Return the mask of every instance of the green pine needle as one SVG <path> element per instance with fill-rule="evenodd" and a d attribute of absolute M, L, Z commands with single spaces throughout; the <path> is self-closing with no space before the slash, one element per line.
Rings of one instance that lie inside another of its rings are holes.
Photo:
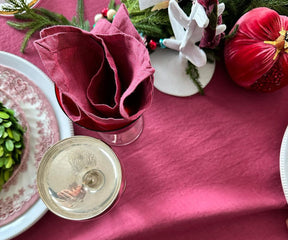
<path fill-rule="evenodd" d="M 69 25 L 71 24 L 69 20 L 62 15 L 61 14 L 57 14 L 48 10 L 44 8 L 40 8 L 38 9 L 34 9 L 35 13 L 45 16 L 51 20 L 53 22 L 58 23 L 62 25 Z M 33 20 L 32 18 L 31 20 Z"/>
<path fill-rule="evenodd" d="M 168 15 L 168 11 L 167 9 L 151 12 L 151 8 L 146 9 L 141 11 L 139 7 L 139 5 L 138 0 L 122 0 L 122 2 L 126 5 L 131 21 L 135 27 L 138 31 L 138 32 L 153 38 L 164 38 L 171 37 L 173 34 L 172 28 L 170 22 Z"/>
<path fill-rule="evenodd" d="M 34 33 L 35 32 L 41 28 L 41 26 L 36 26 L 27 31 L 26 35 L 25 36 L 21 45 L 20 51 L 23 52 L 24 52 L 30 38 Z"/>
<path fill-rule="evenodd" d="M 227 34 L 225 37 L 226 40 L 232 39 L 236 34 L 238 30 L 239 26 L 238 24 L 236 25 L 235 26 L 231 31 L 228 36 Z"/>
<path fill-rule="evenodd" d="M 90 29 L 90 26 L 88 21 L 85 21 L 84 16 L 84 7 L 83 0 L 78 0 L 77 9 L 77 17 L 76 15 L 77 22 L 76 22 L 78 27 L 87 31 L 91 30 Z"/>
<path fill-rule="evenodd" d="M 23 30 L 27 29 L 32 28 L 34 27 L 34 23 L 32 22 L 27 22 L 23 23 L 8 21 L 7 24 L 12 27 L 18 30 Z"/>
<path fill-rule="evenodd" d="M 116 7 L 115 0 L 112 0 L 109 2 L 108 9 L 115 9 Z"/>
<path fill-rule="evenodd" d="M 200 82 L 199 81 L 199 72 L 196 66 L 194 65 L 189 61 L 187 61 L 188 63 L 188 65 L 186 69 L 186 74 L 190 76 L 191 79 L 198 89 L 198 90 L 201 95 L 205 95 L 204 92 L 204 90 Z"/>
<path fill-rule="evenodd" d="M 7 0 L 8 4 L 3 7 L 3 11 L 11 12 L 15 12 L 14 17 L 19 21 L 7 21 L 8 25 L 18 30 L 27 30 L 26 34 L 23 40 L 20 51 L 24 52 L 28 42 L 31 37 L 34 33 L 43 29 L 47 27 L 58 25 L 71 25 L 85 30 L 90 32 L 90 26 L 89 22 L 84 20 L 84 7 L 83 0 L 78 0 L 77 7 L 77 15 L 70 21 L 65 17 L 61 14 L 55 13 L 43 8 L 32 8 L 27 4 L 25 0 Z"/>

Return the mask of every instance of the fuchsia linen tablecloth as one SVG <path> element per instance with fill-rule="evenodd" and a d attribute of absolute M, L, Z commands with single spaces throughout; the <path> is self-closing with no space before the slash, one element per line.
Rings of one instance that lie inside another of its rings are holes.
<path fill-rule="evenodd" d="M 285 220 L 288 216 L 288 210 L 281 185 L 279 171 L 279 154 L 282 137 L 288 123 L 288 87 L 274 93 L 266 94 L 250 92 L 235 85 L 227 75 L 223 63 L 218 61 L 213 79 L 205 89 L 206 96 L 196 95 L 184 98 L 169 96 L 155 90 L 152 106 L 144 115 L 145 124 L 143 133 L 137 141 L 125 147 L 113 147 L 124 167 L 127 183 L 126 190 L 113 210 L 99 219 L 83 222 L 74 222 L 62 219 L 49 212 L 27 231 L 17 236 L 14 240 L 55 239 L 87 240 L 92 239 L 103 240 L 160 239 L 171 240 L 241 240 L 287 240 L 288 236 Z M 46 72 L 31 41 L 24 55 L 19 52 L 24 33 L 15 30 L 6 25 L 7 18 L 0 17 L 1 30 L 0 39 L 0 49 L 23 57 Z M 53 0 L 42 0 L 40 6 L 63 14 L 70 19 L 74 14 L 77 1 Z M 86 18 L 93 24 L 94 15 L 108 5 L 106 1 L 85 0 Z M 75 126 L 75 134 L 97 136 L 93 133 Z"/>

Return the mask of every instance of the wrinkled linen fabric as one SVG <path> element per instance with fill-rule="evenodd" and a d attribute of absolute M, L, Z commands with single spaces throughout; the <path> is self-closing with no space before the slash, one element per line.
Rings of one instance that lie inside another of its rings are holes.
<path fill-rule="evenodd" d="M 88 32 L 71 26 L 57 26 L 45 29 L 41 31 L 41 39 L 35 41 L 35 46 L 48 73 L 57 88 L 58 100 L 64 111 L 72 121 L 89 129 L 104 131 L 114 130 L 125 126 L 140 117 L 147 108 L 151 105 L 153 90 L 153 76 L 154 70 L 151 65 L 148 52 L 139 35 L 130 20 L 125 6 L 121 5 L 112 23 L 105 19 L 100 20 L 92 31 Z"/>
<path fill-rule="evenodd" d="M 155 91 L 152 106 L 144 116 L 144 130 L 138 140 L 126 147 L 112 147 L 122 164 L 126 180 L 126 188 L 119 200 L 109 213 L 97 219 L 83 222 L 73 222 L 60 218 L 49 211 L 38 223 L 14 240 L 62 239 L 81 240 L 135 240 L 248 240 L 287 240 L 288 236 L 285 220 L 288 215 L 288 210 L 281 184 L 279 172 L 279 154 L 282 137 L 288 122 L 288 114 L 285 106 L 288 99 L 287 88 L 268 95 L 251 92 L 241 88 L 232 82 L 227 75 L 222 64 L 218 64 L 214 77 L 205 91 L 206 96 L 194 96 L 186 98 L 177 98 Z M 75 134 L 88 135 L 98 137 L 95 133 L 75 126 Z"/>
<path fill-rule="evenodd" d="M 279 155 L 282 138 L 288 122 L 287 104 L 288 100 L 288 88 L 284 88 L 270 94 L 266 94 L 248 91 L 235 84 L 228 75 L 222 62 L 217 62 L 215 73 L 212 80 L 205 89 L 205 96 L 196 95 L 185 98 L 173 97 L 155 90 L 151 107 L 144 113 L 144 130 L 138 140 L 126 147 L 112 147 L 122 163 L 126 180 L 126 188 L 115 207 L 107 214 L 98 219 L 82 222 L 74 222 L 60 218 L 49 211 L 32 226 L 12 240 L 49 240 L 53 239 L 86 240 L 245 240 L 288 240 L 288 234 L 284 220 L 288 217 L 288 209 L 281 185 L 279 170 Z M 33 45 L 29 42 L 25 55 L 19 52 L 24 33 L 20 31 L 16 31 L 6 24 L 7 18 L 0 17 L 1 30 L 6 34 L 0 34 L 0 50 L 16 54 L 28 60 L 47 73 Z M 40 1 L 39 6 L 59 12 L 70 18 L 75 14 L 75 1 Z M 85 0 L 85 10 L 87 19 L 93 24 L 94 15 L 108 5 L 108 1 L 99 1 Z M 97 135 L 74 124 L 75 134 L 97 136 Z M 0 227 L 0 239 L 2 233 Z"/>

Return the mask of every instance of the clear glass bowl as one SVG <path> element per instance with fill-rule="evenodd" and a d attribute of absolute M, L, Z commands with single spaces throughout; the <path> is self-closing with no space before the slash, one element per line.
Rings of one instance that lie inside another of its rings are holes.
<path fill-rule="evenodd" d="M 73 220 L 86 220 L 95 218 L 103 215 L 109 211 L 118 201 L 125 188 L 125 181 L 123 171 L 119 159 L 110 147 L 102 141 L 92 137 L 84 136 L 74 136 L 60 141 L 47 150 L 42 159 L 37 174 L 37 184 L 40 196 L 43 201 L 50 211 L 63 218 Z"/>
<path fill-rule="evenodd" d="M 92 131 L 96 132 L 101 139 L 102 140 L 109 145 L 116 146 L 125 146 L 137 140 L 141 134 L 143 130 L 144 126 L 144 118 L 142 114 L 140 117 L 124 126 L 118 128 L 120 129 L 108 130 L 99 131 L 101 130 L 94 130 L 93 126 L 89 127 L 87 126 L 90 124 L 83 125 L 76 123 L 75 124 L 79 125 L 79 126 L 89 130 Z M 56 97 L 60 106 L 62 109 L 62 111 L 67 115 L 68 119 L 69 117 L 64 110 L 62 105 L 60 101 L 59 91 L 57 87 L 55 85 L 55 91 Z M 89 123 L 92 124 L 94 123 Z"/>

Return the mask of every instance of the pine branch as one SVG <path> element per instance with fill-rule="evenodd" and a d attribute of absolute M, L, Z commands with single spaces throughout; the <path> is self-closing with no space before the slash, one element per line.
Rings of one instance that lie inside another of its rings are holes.
<path fill-rule="evenodd" d="M 108 9 L 115 9 L 116 3 L 115 5 L 115 0 L 112 0 L 109 2 Z"/>
<path fill-rule="evenodd" d="M 237 24 L 229 34 L 225 35 L 225 39 L 227 40 L 231 39 L 236 35 L 237 31 L 238 31 L 239 25 Z"/>
<path fill-rule="evenodd" d="M 191 79 L 198 89 L 198 90 L 201 95 L 205 95 L 204 92 L 204 90 L 200 82 L 199 81 L 199 72 L 196 66 L 194 65 L 189 61 L 187 61 L 188 63 L 188 65 L 186 69 L 186 74 L 190 76 Z"/>
<path fill-rule="evenodd" d="M 90 30 L 89 22 L 84 20 L 84 9 L 83 0 L 78 0 L 77 7 L 77 15 L 70 22 L 67 18 L 60 14 L 55 13 L 43 8 L 32 8 L 27 4 L 25 0 L 7 0 L 7 4 L 2 8 L 4 12 L 5 11 L 14 13 L 15 12 L 14 16 L 18 21 L 7 21 L 8 25 L 18 30 L 28 30 L 24 38 L 21 48 L 21 52 L 24 52 L 27 45 L 29 39 L 35 32 L 50 26 L 61 25 L 70 25 L 81 28 L 88 31 Z"/>
<path fill-rule="evenodd" d="M 138 32 L 142 33 L 150 37 L 150 36 L 154 38 L 167 38 L 174 34 L 173 33 L 173 32 L 171 33 L 167 31 L 168 32 L 163 33 L 163 30 L 160 28 L 156 26 L 151 24 L 151 25 L 148 24 L 134 23 L 134 25 Z"/>
<path fill-rule="evenodd" d="M 151 12 L 151 8 L 146 9 L 141 11 L 139 7 L 139 4 L 137 0 L 122 0 L 122 2 L 126 5 L 131 21 L 139 33 L 141 33 L 148 36 L 152 38 L 162 38 L 171 37 L 173 34 L 172 28 L 170 22 L 167 9 Z"/>
<path fill-rule="evenodd" d="M 30 38 L 34 33 L 35 32 L 40 29 L 41 29 L 42 26 L 38 26 L 36 25 L 35 27 L 30 29 L 31 30 L 28 30 L 25 36 L 21 45 L 20 51 L 23 52 L 24 52 Z"/>
<path fill-rule="evenodd" d="M 37 14 L 45 16 L 50 19 L 52 23 L 53 22 L 63 25 L 69 25 L 72 23 L 69 20 L 62 15 L 58 14 L 55 13 L 43 8 L 38 8 L 40 9 L 34 9 L 35 13 L 37 13 Z"/>
<path fill-rule="evenodd" d="M 139 2 L 134 0 L 122 0 L 122 4 L 123 2 L 126 6 L 129 13 L 135 11 L 135 10 L 139 10 Z"/>
<path fill-rule="evenodd" d="M 78 0 L 77 9 L 77 13 L 76 17 L 77 21 L 77 25 L 78 27 L 87 31 L 91 30 L 90 29 L 90 26 L 88 21 L 85 21 L 84 16 L 84 7 L 83 0 Z"/>
<path fill-rule="evenodd" d="M 8 21 L 7 24 L 12 27 L 18 30 L 23 30 L 31 28 L 33 28 L 35 24 L 33 23 L 35 22 L 27 22 L 23 23 Z"/>

